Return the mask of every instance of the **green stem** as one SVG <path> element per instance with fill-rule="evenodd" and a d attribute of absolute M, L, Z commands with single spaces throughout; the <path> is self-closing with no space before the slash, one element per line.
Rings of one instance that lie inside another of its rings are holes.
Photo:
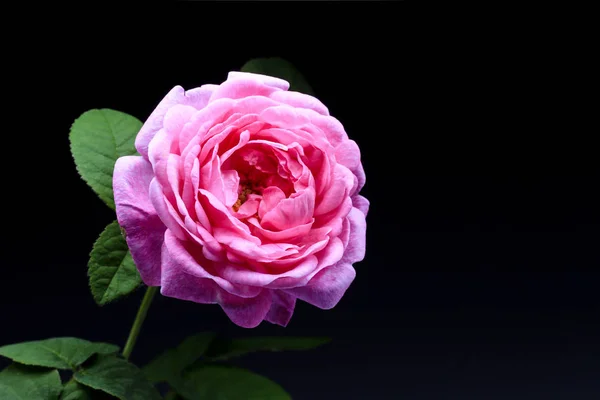
<path fill-rule="evenodd" d="M 148 287 L 138 311 L 125 346 L 122 354 L 125 359 L 129 358 L 134 347 L 141 329 L 143 323 L 147 315 L 148 310 L 154 296 L 158 290 L 158 287 Z"/>

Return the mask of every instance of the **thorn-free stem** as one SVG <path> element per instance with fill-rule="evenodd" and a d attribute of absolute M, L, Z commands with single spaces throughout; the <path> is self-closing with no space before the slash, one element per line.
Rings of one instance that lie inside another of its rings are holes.
<path fill-rule="evenodd" d="M 147 315 L 148 310 L 154 296 L 158 290 L 158 287 L 148 287 L 145 294 L 135 319 L 128 338 L 126 343 L 122 354 L 125 359 L 128 359 L 134 347 L 141 329 L 143 323 Z"/>

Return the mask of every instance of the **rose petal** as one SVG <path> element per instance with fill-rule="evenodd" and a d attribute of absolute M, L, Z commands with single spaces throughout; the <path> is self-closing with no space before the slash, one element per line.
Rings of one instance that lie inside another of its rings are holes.
<path fill-rule="evenodd" d="M 221 288 L 227 292 L 238 297 L 246 298 L 250 298 L 258 296 L 262 290 L 261 288 L 235 284 L 216 275 L 208 271 L 208 269 L 214 269 L 216 265 L 202 256 L 201 250 L 195 243 L 178 240 L 168 229 L 164 236 L 164 242 L 162 250 L 162 257 L 161 261 L 163 274 L 162 285 L 167 284 L 167 278 L 175 274 L 185 274 L 204 279 L 209 279 L 213 281 Z M 191 252 L 195 253 L 192 256 Z M 205 265 L 200 265 L 200 262 Z"/>
<path fill-rule="evenodd" d="M 359 163 L 356 169 L 352 170 L 352 171 L 355 175 L 357 178 L 357 185 L 353 193 L 349 194 L 352 196 L 360 192 L 360 191 L 364 186 L 366 182 L 365 172 L 364 171 L 362 163 Z"/>
<path fill-rule="evenodd" d="M 265 214 L 261 221 L 261 225 L 270 230 L 284 230 L 299 225 L 305 224 L 312 220 L 315 204 L 315 193 L 314 188 L 309 187 L 296 196 L 281 200 L 276 206 Z"/>
<path fill-rule="evenodd" d="M 342 227 L 342 222 L 347 216 L 353 207 L 351 198 L 347 196 L 343 197 L 343 201 L 339 207 L 326 214 L 320 215 L 315 218 L 315 223 L 313 224 L 313 228 L 330 228 L 330 235 L 335 237 L 339 235 L 341 231 Z"/>
<path fill-rule="evenodd" d="M 233 213 L 234 217 L 239 219 L 243 219 L 248 218 L 255 215 L 258 211 L 261 200 L 260 201 L 261 196 L 255 195 L 250 195 L 247 201 L 242 204 L 238 210 L 238 211 Z"/>
<path fill-rule="evenodd" d="M 275 186 L 269 186 L 263 190 L 262 195 L 262 200 L 259 207 L 258 212 L 259 217 L 262 219 L 266 213 L 270 211 L 278 205 L 280 201 L 284 200 L 286 198 L 285 194 L 279 187 Z"/>
<path fill-rule="evenodd" d="M 200 146 L 197 145 L 187 154 L 181 167 L 181 175 L 183 179 L 183 188 L 181 196 L 183 202 L 190 216 L 195 219 L 199 219 L 203 217 L 196 214 L 195 206 L 197 190 L 199 184 L 199 163 L 197 156 L 200 151 Z"/>
<path fill-rule="evenodd" d="M 309 111 L 313 112 L 315 111 L 298 109 L 285 105 L 270 107 L 261 112 L 259 116 L 260 120 L 275 126 L 276 127 L 282 127 L 288 129 L 298 128 L 310 124 L 310 119 L 305 114 L 297 111 Z"/>
<path fill-rule="evenodd" d="M 224 163 L 234 152 L 247 144 L 250 138 L 250 133 L 248 130 L 244 130 L 244 131 L 240 133 L 239 139 L 237 144 L 225 152 L 221 157 L 221 162 Z"/>
<path fill-rule="evenodd" d="M 353 199 L 352 200 L 353 206 L 360 210 L 366 217 L 367 215 L 369 210 L 370 202 L 364 197 L 360 195 L 356 195 L 351 198 Z"/>
<path fill-rule="evenodd" d="M 271 308 L 265 317 L 265 320 L 271 323 L 286 327 L 292 316 L 295 308 L 296 298 L 280 290 L 271 290 L 272 300 Z"/>
<path fill-rule="evenodd" d="M 224 204 L 228 207 L 232 207 L 236 202 L 238 198 L 238 190 L 240 179 L 237 170 L 223 170 L 222 173 L 223 188 L 224 196 Z"/>
<path fill-rule="evenodd" d="M 208 132 L 216 126 L 222 126 L 223 121 L 227 120 L 233 113 L 232 108 L 236 105 L 236 100 L 226 99 L 222 99 L 209 104 L 204 108 L 195 113 L 191 118 L 189 122 L 185 124 L 179 135 L 179 144 L 181 155 L 185 157 L 186 150 L 188 147 L 197 145 L 206 138 Z M 239 114 L 236 118 L 240 118 Z"/>
<path fill-rule="evenodd" d="M 299 114 L 308 119 L 311 123 L 306 125 L 303 129 L 311 129 L 314 133 L 314 129 L 317 128 L 323 132 L 327 138 L 329 143 L 335 148 L 344 141 L 348 140 L 348 136 L 341 122 L 332 116 L 324 116 L 310 109 L 298 108 L 294 110 Z"/>
<path fill-rule="evenodd" d="M 173 139 L 170 150 L 173 153 L 180 154 L 179 136 L 184 127 L 190 120 L 197 111 L 194 107 L 185 105 L 175 105 L 166 112 L 163 123 L 164 128 Z"/>
<path fill-rule="evenodd" d="M 255 271 L 244 265 L 229 264 L 221 270 L 221 275 L 229 281 L 241 285 L 245 285 L 261 287 L 280 288 L 296 287 L 304 283 L 308 282 L 308 277 L 303 283 L 299 281 L 309 276 L 318 266 L 318 259 L 315 255 L 310 255 L 305 257 L 291 269 L 278 273 L 270 273 Z"/>
<path fill-rule="evenodd" d="M 351 140 L 346 140 L 341 143 L 335 149 L 335 153 L 336 161 L 346 167 L 350 170 L 356 169 L 361 160 L 361 155 L 360 150 L 358 146 L 355 141 Z"/>
<path fill-rule="evenodd" d="M 135 146 L 139 153 L 146 159 L 148 159 L 148 146 L 150 142 L 156 134 L 163 126 L 163 122 L 165 115 L 170 108 L 177 104 L 182 104 L 189 105 L 199 110 L 205 107 L 208 102 L 210 96 L 217 86 L 213 85 L 204 85 L 200 87 L 190 90 L 186 92 L 181 86 L 176 86 L 170 90 L 147 119 L 136 137 Z"/>
<path fill-rule="evenodd" d="M 309 233 L 313 223 L 312 220 L 305 224 L 295 226 L 285 230 L 277 231 L 272 231 L 264 228 L 256 218 L 250 218 L 247 222 L 253 226 L 252 233 L 269 241 L 276 242 L 292 241 Z"/>
<path fill-rule="evenodd" d="M 196 142 L 200 144 L 202 148 L 199 158 L 202 164 L 203 164 L 208 157 L 213 152 L 215 147 L 243 128 L 249 123 L 256 121 L 256 117 L 252 115 L 243 115 L 239 113 L 231 113 L 225 120 L 213 125 L 204 134 L 192 139 L 189 145 L 195 144 Z"/>
<path fill-rule="evenodd" d="M 262 290 L 255 298 L 240 298 L 227 293 L 222 289 L 213 281 L 209 279 L 200 278 L 182 273 L 175 270 L 166 270 L 165 275 L 164 282 L 161 287 L 161 293 L 163 296 L 175 298 L 182 300 L 191 301 L 202 304 L 220 304 L 220 305 L 232 322 L 244 328 L 252 328 L 258 326 L 266 317 L 271 307 L 271 295 L 268 290 Z"/>
<path fill-rule="evenodd" d="M 164 234 L 166 227 L 158 216 L 149 198 L 149 188 L 153 175 L 151 164 L 143 158 L 138 156 L 128 156 L 119 158 L 116 162 L 113 175 L 113 186 L 118 224 L 126 231 L 126 240 L 134 261 L 145 284 L 149 286 L 160 286 L 161 273 L 160 262 L 160 251 L 164 238 Z"/>
<path fill-rule="evenodd" d="M 365 255 L 366 247 L 366 221 L 365 216 L 358 208 L 352 208 L 347 218 L 350 223 L 350 235 L 348 245 L 344 253 L 342 260 L 344 262 L 352 264 L 363 260 Z"/>
<path fill-rule="evenodd" d="M 249 80 L 247 79 L 253 80 L 265 85 L 270 86 L 281 89 L 285 91 L 289 90 L 289 83 L 282 79 L 266 75 L 251 73 L 234 71 L 229 72 L 227 80 L 237 80 L 235 79 Z"/>
<path fill-rule="evenodd" d="M 275 100 L 284 103 L 293 107 L 296 107 L 314 110 L 320 114 L 327 116 L 329 115 L 329 111 L 325 105 L 321 101 L 314 97 L 303 93 L 291 91 L 281 91 L 279 92 L 275 92 L 269 97 Z"/>
<path fill-rule="evenodd" d="M 215 239 L 220 243 L 227 246 L 232 251 L 246 259 L 258 262 L 267 262 L 284 257 L 293 255 L 298 253 L 298 247 L 292 244 L 282 243 L 276 243 L 258 244 L 253 241 L 241 237 L 229 229 L 215 227 L 213 231 Z M 252 236 L 253 239 L 260 241 L 257 237 Z"/>
<path fill-rule="evenodd" d="M 356 272 L 351 264 L 340 262 L 338 264 L 324 269 L 316 275 L 311 280 L 306 286 L 289 289 L 283 290 L 289 294 L 322 309 L 331 309 L 339 302 L 350 285 L 356 276 Z"/>
<path fill-rule="evenodd" d="M 202 203 L 203 207 L 212 223 L 213 232 L 216 228 L 221 228 L 221 231 L 228 230 L 230 234 L 238 237 L 243 240 L 251 242 L 257 245 L 260 245 L 261 241 L 252 235 L 248 226 L 233 216 L 222 202 L 221 202 L 211 193 L 203 189 L 199 189 L 200 198 L 203 199 Z"/>

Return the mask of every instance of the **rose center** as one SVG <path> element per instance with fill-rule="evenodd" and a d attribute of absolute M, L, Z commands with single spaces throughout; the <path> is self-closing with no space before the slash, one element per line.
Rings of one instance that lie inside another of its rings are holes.
<path fill-rule="evenodd" d="M 256 190 L 251 187 L 251 184 L 247 183 L 240 183 L 239 187 L 238 192 L 239 193 L 237 201 L 234 203 L 232 207 L 235 212 L 237 212 L 241 206 L 245 203 L 248 198 L 249 194 L 260 194 L 260 192 Z"/>

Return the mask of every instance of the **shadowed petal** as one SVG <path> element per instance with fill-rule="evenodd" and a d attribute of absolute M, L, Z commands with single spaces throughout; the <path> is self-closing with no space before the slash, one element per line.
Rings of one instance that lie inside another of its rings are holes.
<path fill-rule="evenodd" d="M 265 318 L 268 322 L 285 327 L 289 322 L 293 314 L 296 302 L 296 298 L 280 290 L 272 290 L 272 303 L 269 311 Z"/>
<path fill-rule="evenodd" d="M 360 195 L 356 195 L 352 197 L 353 206 L 360 210 L 366 217 L 367 215 L 369 210 L 370 202 L 364 197 Z"/>
<path fill-rule="evenodd" d="M 341 261 L 352 264 L 363 260 L 365 255 L 366 247 L 366 224 L 365 215 L 358 209 L 353 207 L 347 217 L 347 219 L 350 224 L 350 235 L 348 244 Z"/>
<path fill-rule="evenodd" d="M 164 234 L 166 227 L 162 222 L 149 198 L 149 188 L 153 175 L 151 164 L 140 156 L 128 156 L 117 159 L 113 175 L 113 185 L 117 219 L 121 227 L 125 230 L 127 243 L 135 263 L 145 284 L 149 286 L 159 286 L 161 277 L 160 260 Z"/>
<path fill-rule="evenodd" d="M 285 292 L 322 309 L 331 309 L 338 303 L 356 276 L 356 273 L 352 265 L 340 261 L 338 264 L 324 269 L 317 274 L 306 286 L 285 290 Z"/>

